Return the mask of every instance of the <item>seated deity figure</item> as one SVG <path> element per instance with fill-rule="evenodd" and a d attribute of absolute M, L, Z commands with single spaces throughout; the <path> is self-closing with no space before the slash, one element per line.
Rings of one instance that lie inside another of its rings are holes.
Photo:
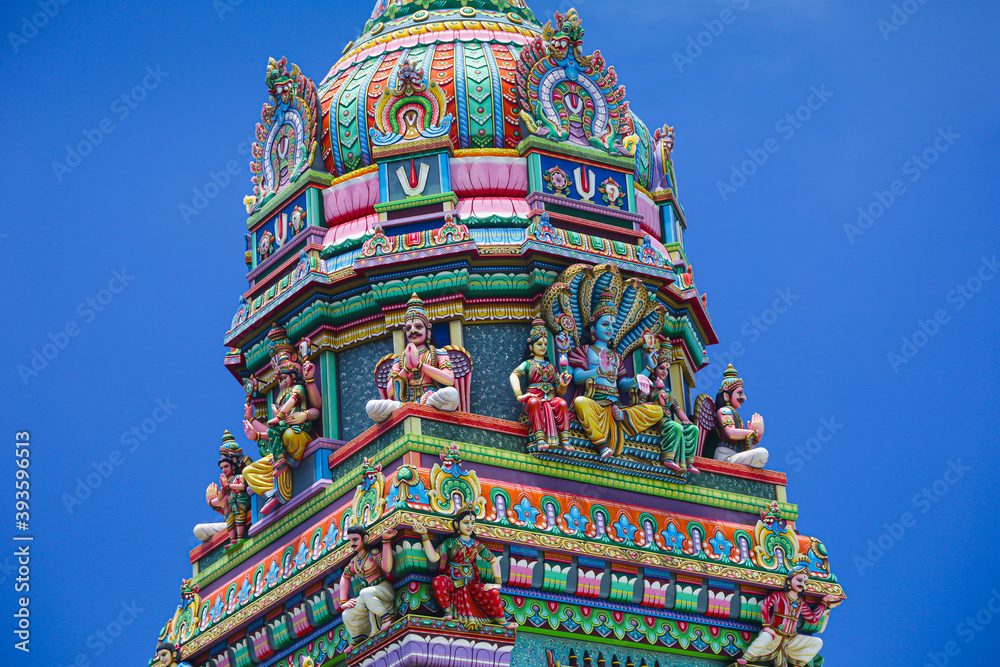
<path fill-rule="evenodd" d="M 259 512 L 266 515 L 291 498 L 292 488 L 291 467 L 301 460 L 308 446 L 315 437 L 313 424 L 319 420 L 321 413 L 322 397 L 315 383 L 315 366 L 305 358 L 305 349 L 297 355 L 283 328 L 275 327 L 269 333 L 272 366 L 276 369 L 279 384 L 278 399 L 272 406 L 273 417 L 264 424 L 255 418 L 253 408 L 248 399 L 244 412 L 244 431 L 249 440 L 259 443 L 261 458 L 246 468 L 243 473 L 251 490 L 267 500 Z"/>
<path fill-rule="evenodd" d="M 634 378 L 628 378 L 623 357 L 608 346 L 617 331 L 616 314 L 618 310 L 615 297 L 610 291 L 600 294 L 599 300 L 590 317 L 592 344 L 580 346 L 570 351 L 569 360 L 573 378 L 579 392 L 574 402 L 575 411 L 587 437 L 597 448 L 602 458 L 620 455 L 623 449 L 625 436 L 633 436 L 657 423 L 663 417 L 663 409 L 657 404 L 639 404 L 623 408 L 619 403 L 619 389 L 627 391 L 637 387 L 640 393 L 650 393 L 652 384 L 647 376 L 638 373 Z"/>
<path fill-rule="evenodd" d="M 661 421 L 661 463 L 677 472 L 697 474 L 701 472 L 690 463 L 696 452 L 699 436 L 698 426 L 694 425 L 677 400 L 666 387 L 672 354 L 672 350 L 668 342 L 661 342 L 654 352 L 649 352 L 646 357 L 646 370 L 653 384 L 650 392 L 639 396 L 639 401 L 658 404 L 663 409 L 663 417 Z"/>
<path fill-rule="evenodd" d="M 747 399 L 742 381 L 734 367 L 730 363 L 724 373 L 721 386 L 715 400 L 715 429 L 720 441 L 714 452 L 716 459 L 763 469 L 768 459 L 768 451 L 758 445 L 764 433 L 764 419 L 756 412 L 746 426 L 737 411 Z"/>
<path fill-rule="evenodd" d="M 406 345 L 401 355 L 386 355 L 376 367 L 376 379 L 382 398 L 368 401 L 365 412 L 376 422 L 383 422 L 404 403 L 416 403 L 449 412 L 465 408 L 462 396 L 468 394 L 467 385 L 471 368 L 467 352 L 461 348 L 450 346 L 439 348 L 435 346 L 430 321 L 421 299 L 414 293 L 409 300 L 404 318 L 404 333 Z M 454 365 L 456 358 L 462 367 L 456 372 Z"/>
<path fill-rule="evenodd" d="M 572 377 L 568 372 L 560 373 L 546 357 L 548 350 L 548 331 L 543 320 L 535 319 L 532 323 L 523 362 L 510 374 L 509 381 L 517 400 L 522 403 L 529 422 L 529 443 L 541 450 L 559 446 L 572 450 L 568 439 L 569 419 L 567 402 L 562 398 Z M 527 388 L 522 392 L 522 379 L 527 379 Z"/>
<path fill-rule="evenodd" d="M 354 644 L 363 642 L 372 634 L 387 629 L 391 624 L 395 609 L 395 592 L 392 581 L 393 553 L 390 540 L 396 536 L 395 530 L 385 530 L 382 535 L 382 546 L 380 551 L 369 548 L 367 528 L 356 524 L 346 530 L 351 549 L 354 554 L 342 574 L 340 585 L 340 605 L 343 611 L 343 622 Z M 356 596 L 352 596 L 352 585 L 358 592 Z"/>

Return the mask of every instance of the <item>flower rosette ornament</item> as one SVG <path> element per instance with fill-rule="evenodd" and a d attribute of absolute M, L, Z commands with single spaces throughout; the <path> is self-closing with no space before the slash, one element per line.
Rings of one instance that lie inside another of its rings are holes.
<path fill-rule="evenodd" d="M 543 179 L 546 184 L 546 189 L 550 192 L 562 196 L 567 196 L 572 183 L 566 172 L 558 166 L 554 166 L 543 173 Z"/>

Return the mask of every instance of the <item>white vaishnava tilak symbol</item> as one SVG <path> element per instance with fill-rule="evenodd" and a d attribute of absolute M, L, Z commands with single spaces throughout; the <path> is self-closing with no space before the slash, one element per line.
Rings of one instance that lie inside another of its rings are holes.
<path fill-rule="evenodd" d="M 427 163 L 420 164 L 419 178 L 414 179 L 415 173 L 415 167 L 411 160 L 410 173 L 408 176 L 403 166 L 398 167 L 395 172 L 403 190 L 407 197 L 412 197 L 421 194 L 425 188 L 430 169 Z"/>

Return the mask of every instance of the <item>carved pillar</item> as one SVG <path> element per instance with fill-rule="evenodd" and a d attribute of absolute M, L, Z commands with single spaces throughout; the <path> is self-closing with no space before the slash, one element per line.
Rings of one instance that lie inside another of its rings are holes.
<path fill-rule="evenodd" d="M 323 396 L 323 410 L 322 414 L 323 436 L 332 439 L 340 439 L 338 373 L 336 355 L 333 351 L 323 351 L 319 356 L 317 365 L 320 377 L 318 378 Z"/>

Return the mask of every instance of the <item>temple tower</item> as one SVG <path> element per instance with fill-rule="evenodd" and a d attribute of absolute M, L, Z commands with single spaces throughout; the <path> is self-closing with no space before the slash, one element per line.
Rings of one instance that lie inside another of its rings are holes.
<path fill-rule="evenodd" d="M 246 406 L 234 409 L 220 458 L 231 463 L 232 486 L 208 494 L 226 522 L 200 524 L 180 607 L 161 632 L 158 663 L 221 667 L 261 665 L 458 665 L 612 667 L 732 664 L 761 629 L 761 602 L 799 566 L 811 576 L 804 600 L 842 594 L 820 541 L 796 533 L 798 508 L 785 497 L 785 474 L 719 457 L 726 440 L 722 403 L 694 395 L 695 373 L 709 363 L 706 347 L 718 342 L 683 246 L 687 221 L 678 199 L 672 156 L 674 129 L 664 124 L 651 131 L 634 115 L 613 69 L 597 50 L 585 55 L 583 21 L 575 10 L 541 19 L 519 0 L 379 1 L 364 28 L 318 85 L 285 58 L 271 60 L 264 73 L 268 95 L 254 145 L 245 252 L 248 284 L 226 337 L 225 365 L 246 389 Z M 441 548 L 462 508 L 476 518 L 475 539 L 485 547 L 466 579 L 485 591 L 498 584 L 506 622 L 474 622 L 443 607 L 426 546 Z M 360 570 L 342 582 L 355 557 L 350 528 L 363 527 L 374 554 L 389 544 L 392 609 L 359 638 L 345 625 L 342 601 L 359 596 Z M 822 630 L 828 615 L 798 629 L 804 636 Z M 695 426 L 666 435 L 688 414 Z M 738 387 L 731 373 L 726 398 Z M 749 434 L 747 452 L 761 439 Z"/>

